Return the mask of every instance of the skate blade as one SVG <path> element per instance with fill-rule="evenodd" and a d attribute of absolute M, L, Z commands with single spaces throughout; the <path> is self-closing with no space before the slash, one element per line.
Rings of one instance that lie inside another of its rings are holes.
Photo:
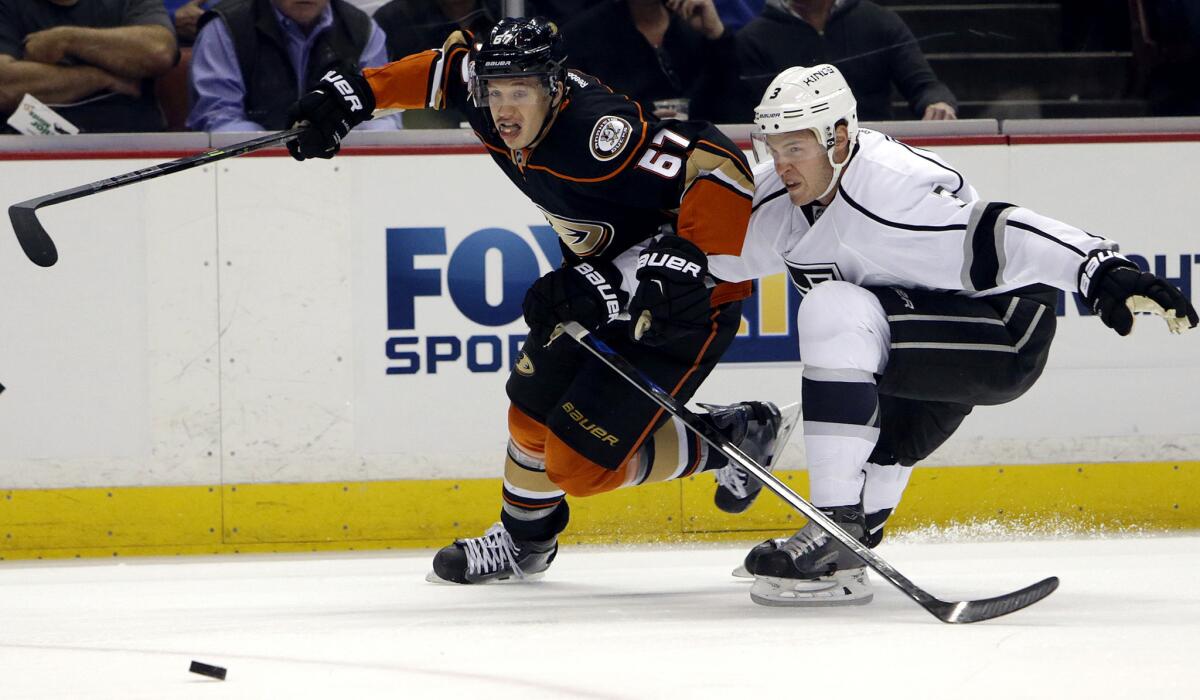
<path fill-rule="evenodd" d="M 479 582 L 462 584 L 444 579 L 437 575 L 435 571 L 431 570 L 425 576 L 426 582 L 442 585 L 456 586 L 465 585 L 472 585 L 518 583 L 534 582 L 539 580 L 544 577 L 545 572 L 541 572 L 528 574 L 522 577 L 513 576 Z"/>
<path fill-rule="evenodd" d="M 777 465 L 778 459 L 782 454 L 794 431 L 801 421 L 801 406 L 797 401 L 780 407 L 781 421 L 779 430 L 777 434 L 775 448 L 769 461 L 764 466 L 775 472 Z"/>
<path fill-rule="evenodd" d="M 773 607 L 831 607 L 869 604 L 873 599 L 873 593 L 864 571 L 856 574 L 811 580 L 778 578 L 761 576 L 756 577 L 750 593 L 752 601 L 761 605 Z"/>

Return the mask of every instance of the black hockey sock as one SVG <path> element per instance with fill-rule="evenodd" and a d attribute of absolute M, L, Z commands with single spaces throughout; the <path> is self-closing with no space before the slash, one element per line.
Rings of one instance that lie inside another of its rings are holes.
<path fill-rule="evenodd" d="M 528 541 L 543 542 L 553 539 L 566 528 L 570 516 L 568 504 L 564 497 L 555 508 L 547 510 L 544 516 L 533 519 L 520 519 L 509 514 L 506 509 L 501 511 L 501 521 L 514 541 Z"/>

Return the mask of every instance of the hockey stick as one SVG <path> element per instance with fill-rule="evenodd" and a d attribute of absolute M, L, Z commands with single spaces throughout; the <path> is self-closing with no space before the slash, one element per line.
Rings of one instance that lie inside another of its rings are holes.
<path fill-rule="evenodd" d="M 13 229 L 22 248 L 29 259 L 39 266 L 46 267 L 54 265 L 58 259 L 56 246 L 45 229 L 38 220 L 36 212 L 39 208 L 69 201 L 119 187 L 186 170 L 293 140 L 306 127 L 296 127 L 235 144 L 225 148 L 212 150 L 97 181 L 70 189 L 46 195 L 11 205 L 8 210 Z"/>
<path fill-rule="evenodd" d="M 972 601 L 943 601 L 931 595 L 898 572 L 895 568 L 842 529 L 820 510 L 798 495 L 772 474 L 731 443 L 719 432 L 644 375 L 620 355 L 577 323 L 568 321 L 560 327 L 582 346 L 675 417 L 679 419 L 692 431 L 762 482 L 768 488 L 854 553 L 868 566 L 940 620 L 949 623 L 971 623 L 990 619 L 1022 609 L 1046 597 L 1058 587 L 1058 577 L 1050 577 L 1017 591 L 992 598 Z"/>

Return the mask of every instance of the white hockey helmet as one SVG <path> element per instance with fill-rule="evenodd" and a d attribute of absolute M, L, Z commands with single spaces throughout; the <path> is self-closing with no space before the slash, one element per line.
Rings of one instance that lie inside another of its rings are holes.
<path fill-rule="evenodd" d="M 855 98 L 844 77 L 834 65 L 822 64 L 810 67 L 791 67 L 778 74 L 768 87 L 755 111 L 752 139 L 755 156 L 760 163 L 770 159 L 770 151 L 766 147 L 765 136 L 775 134 L 811 129 L 826 150 L 831 163 L 840 171 L 838 164 L 833 161 L 833 151 L 836 140 L 836 124 L 845 121 L 851 150 L 856 143 L 858 132 L 858 123 Z"/>

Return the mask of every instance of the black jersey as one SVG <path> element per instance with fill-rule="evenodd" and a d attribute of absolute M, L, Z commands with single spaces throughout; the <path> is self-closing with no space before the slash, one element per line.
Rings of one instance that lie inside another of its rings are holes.
<path fill-rule="evenodd" d="M 467 47 L 452 37 L 445 48 L 416 54 L 365 73 L 380 108 L 454 107 L 465 113 L 480 140 L 505 174 L 541 211 L 557 233 L 566 265 L 589 258 L 613 261 L 631 285 L 637 252 L 667 225 L 708 253 L 711 274 L 722 280 L 722 268 L 741 255 L 750 215 L 754 183 L 743 152 L 709 123 L 672 120 L 660 121 L 644 113 L 639 104 L 614 92 L 590 76 L 569 71 L 564 99 L 548 113 L 546 126 L 529 148 L 510 150 L 494 128 L 489 110 L 473 105 L 467 91 Z M 712 297 L 715 305 L 748 296 L 749 284 L 719 284 Z"/>

